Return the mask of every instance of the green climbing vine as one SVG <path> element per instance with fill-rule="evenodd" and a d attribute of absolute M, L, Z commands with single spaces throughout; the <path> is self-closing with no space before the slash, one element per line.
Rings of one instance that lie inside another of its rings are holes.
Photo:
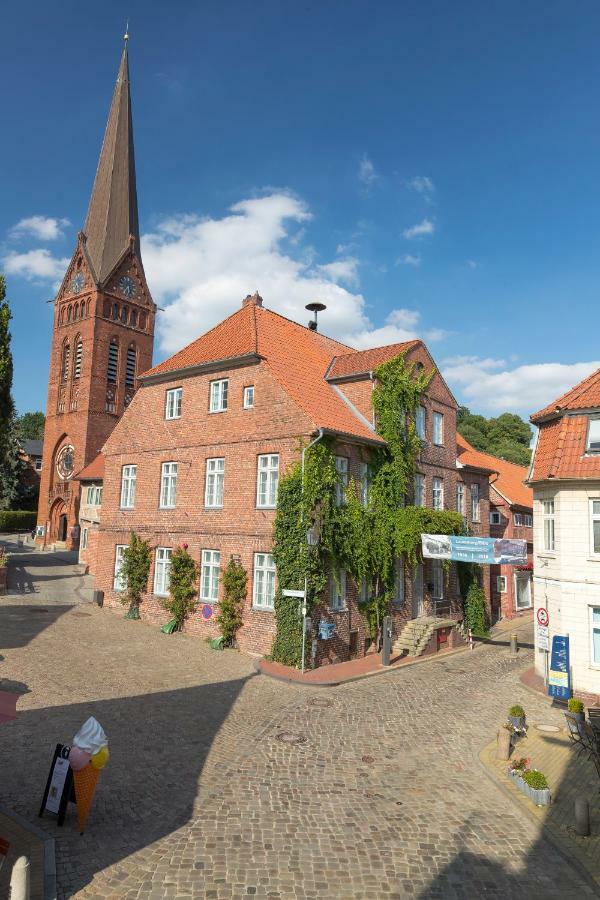
<path fill-rule="evenodd" d="M 405 505 L 405 499 L 412 489 L 416 460 L 421 448 L 415 422 L 417 407 L 434 374 L 407 364 L 404 353 L 377 368 L 373 400 L 378 433 L 386 442 L 385 447 L 365 453 L 364 461 L 368 468 L 367 499 L 358 496 L 354 480 L 350 478 L 342 505 L 336 505 L 337 474 L 332 438 L 324 438 L 304 451 L 304 473 L 300 463 L 294 466 L 280 482 L 274 532 L 274 555 L 278 573 L 279 588 L 275 598 L 276 635 L 271 658 L 288 665 L 301 665 L 302 622 L 298 603 L 282 596 L 282 589 L 303 589 L 306 578 L 309 610 L 322 599 L 329 572 L 344 568 L 358 585 L 366 579 L 367 595 L 361 606 L 370 636 L 374 637 L 394 595 L 395 561 L 402 556 L 413 566 L 419 556 L 422 533 L 460 533 L 465 529 L 461 514 Z M 310 527 L 315 543 L 311 547 L 307 540 L 307 531 Z"/>
<path fill-rule="evenodd" d="M 219 612 L 216 620 L 223 638 L 225 646 L 233 646 L 237 631 L 243 625 L 242 609 L 247 591 L 247 574 L 242 565 L 232 557 L 222 576 L 223 590 L 223 598 L 219 606 Z"/>

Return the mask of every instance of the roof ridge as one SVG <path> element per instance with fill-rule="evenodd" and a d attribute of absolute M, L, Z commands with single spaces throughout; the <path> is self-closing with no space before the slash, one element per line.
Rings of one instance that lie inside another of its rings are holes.
<path fill-rule="evenodd" d="M 558 415 L 561 410 L 570 408 L 569 404 L 581 397 L 584 392 L 596 381 L 600 378 L 600 368 L 595 370 L 582 380 L 576 384 L 540 410 L 532 414 L 530 418 L 533 421 L 542 416 L 549 415 L 554 412 Z"/>

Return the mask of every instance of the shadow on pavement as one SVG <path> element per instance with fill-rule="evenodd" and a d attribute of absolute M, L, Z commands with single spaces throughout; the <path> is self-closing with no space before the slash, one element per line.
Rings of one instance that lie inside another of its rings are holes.
<path fill-rule="evenodd" d="M 71 604 L 65 604 L 49 603 L 48 606 L 18 604 L 9 606 L 0 601 L 0 645 L 3 650 L 26 646 L 42 632 L 53 624 L 63 615 L 75 607 Z"/>

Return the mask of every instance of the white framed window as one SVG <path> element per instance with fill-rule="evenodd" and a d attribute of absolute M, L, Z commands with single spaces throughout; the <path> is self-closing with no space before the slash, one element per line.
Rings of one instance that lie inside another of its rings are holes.
<path fill-rule="evenodd" d="M 527 527 L 533 527 L 533 518 L 532 514 L 524 514 L 523 517 L 524 525 Z"/>
<path fill-rule="evenodd" d="M 443 414 L 438 412 L 433 412 L 432 419 L 432 442 L 436 445 L 443 445 L 444 432 L 443 425 Z"/>
<path fill-rule="evenodd" d="M 465 514 L 465 484 L 461 481 L 457 481 L 456 486 L 456 508 L 459 513 L 464 516 Z"/>
<path fill-rule="evenodd" d="M 589 606 L 590 626 L 590 660 L 592 665 L 600 666 L 600 607 Z"/>
<path fill-rule="evenodd" d="M 171 548 L 157 547 L 155 558 L 154 584 L 153 591 L 154 595 L 159 596 L 168 596 L 169 592 L 169 585 L 172 550 Z"/>
<path fill-rule="evenodd" d="M 272 554 L 262 553 L 254 553 L 253 603 L 253 606 L 259 609 L 273 610 L 274 606 L 276 572 L 274 560 Z"/>
<path fill-rule="evenodd" d="M 218 597 L 220 573 L 220 561 L 221 555 L 219 550 L 202 550 L 201 565 L 201 575 L 200 582 L 201 588 L 200 595 L 200 599 L 214 603 L 218 602 Z"/>
<path fill-rule="evenodd" d="M 206 462 L 205 491 L 205 506 L 208 508 L 219 508 L 223 506 L 224 490 L 224 480 L 225 458 L 209 458 Z"/>
<path fill-rule="evenodd" d="M 479 484 L 474 483 L 470 485 L 471 507 L 471 518 L 472 522 L 480 522 L 479 513 Z"/>
<path fill-rule="evenodd" d="M 425 477 L 420 473 L 416 473 L 414 477 L 414 505 L 422 507 L 425 506 Z"/>
<path fill-rule="evenodd" d="M 121 500 L 120 503 L 121 508 L 133 508 L 135 503 L 136 480 L 137 474 L 137 465 L 125 465 L 122 469 Z"/>
<path fill-rule="evenodd" d="M 40 471 L 42 470 L 42 460 L 43 459 L 39 458 L 35 460 L 35 470 L 39 472 Z"/>
<path fill-rule="evenodd" d="M 346 573 L 345 569 L 338 569 L 337 579 L 332 571 L 330 578 L 330 608 L 333 610 L 344 610 L 346 607 Z"/>
<path fill-rule="evenodd" d="M 227 410 L 228 404 L 228 379 L 223 379 L 210 382 L 209 412 L 218 412 Z"/>
<path fill-rule="evenodd" d="M 547 551 L 555 551 L 555 507 L 554 500 L 542 500 L 543 535 L 543 549 Z"/>
<path fill-rule="evenodd" d="M 490 511 L 490 524 L 497 525 L 501 525 L 501 514 L 496 511 Z M 516 520 L 516 516 L 519 514 L 515 514 L 515 525 L 520 524 Z"/>
<path fill-rule="evenodd" d="M 426 437 L 426 411 L 424 406 L 418 405 L 416 411 L 415 424 L 417 436 L 424 441 Z"/>
<path fill-rule="evenodd" d="M 94 495 L 94 506 L 100 506 L 102 502 L 103 487 L 96 485 Z"/>
<path fill-rule="evenodd" d="M 85 527 L 82 529 L 81 544 L 81 549 L 85 550 L 87 548 L 88 544 L 88 529 L 89 528 Z"/>
<path fill-rule="evenodd" d="M 277 497 L 279 474 L 279 454 L 265 454 L 258 456 L 257 465 L 257 499 L 256 504 L 258 508 L 275 508 L 277 503 Z"/>
<path fill-rule="evenodd" d="M 507 580 L 506 576 L 497 576 L 496 583 L 496 588 L 498 593 L 505 593 L 507 589 Z"/>
<path fill-rule="evenodd" d="M 113 589 L 116 591 L 122 591 L 126 589 L 126 581 L 121 574 L 121 571 L 123 563 L 123 555 L 128 545 L 115 545 L 115 563 L 114 568 Z"/>
<path fill-rule="evenodd" d="M 360 582 L 359 589 L 359 603 L 363 604 L 367 602 L 369 598 L 369 592 L 368 588 L 369 584 L 368 579 L 363 577 Z"/>
<path fill-rule="evenodd" d="M 87 505 L 94 505 L 95 486 L 88 486 L 86 494 L 86 501 Z"/>
<path fill-rule="evenodd" d="M 532 607 L 531 586 L 531 578 L 529 572 L 516 572 L 514 576 L 515 580 L 515 604 L 517 609 L 524 609 Z"/>
<path fill-rule="evenodd" d="M 517 526 L 522 526 L 523 524 L 523 517 L 521 513 L 515 513 L 513 519 L 514 525 Z"/>
<path fill-rule="evenodd" d="M 336 506 L 340 506 L 346 503 L 346 489 L 348 485 L 349 474 L 348 473 L 348 467 L 349 461 L 347 457 L 339 456 L 335 456 L 335 466 L 337 474 L 337 480 L 335 488 L 335 502 Z"/>
<path fill-rule="evenodd" d="M 590 418 L 589 422 L 587 439 L 586 450 L 589 452 L 596 452 L 600 451 L 600 418 Z"/>
<path fill-rule="evenodd" d="M 444 507 L 444 488 L 443 479 L 439 477 L 434 477 L 432 481 L 432 494 L 433 508 L 437 510 L 442 510 Z"/>
<path fill-rule="evenodd" d="M 403 604 L 405 600 L 405 575 L 404 558 L 402 557 L 396 558 L 394 576 L 394 594 L 393 603 L 399 606 Z"/>
<path fill-rule="evenodd" d="M 590 547 L 592 555 L 600 555 L 600 499 L 590 499 L 589 503 L 590 511 Z"/>
<path fill-rule="evenodd" d="M 361 461 L 360 468 L 360 497 L 361 503 L 364 507 L 368 506 L 370 493 L 371 481 L 371 469 L 369 464 Z"/>
<path fill-rule="evenodd" d="M 165 418 L 168 420 L 180 418 L 182 413 L 182 387 L 166 390 L 165 411 Z"/>
<path fill-rule="evenodd" d="M 443 600 L 444 594 L 444 571 L 442 561 L 433 559 L 432 562 L 432 581 L 433 585 L 432 592 L 432 597 L 437 600 Z"/>
<path fill-rule="evenodd" d="M 243 409 L 250 409 L 254 407 L 254 385 L 244 387 L 243 392 Z"/>
<path fill-rule="evenodd" d="M 175 462 L 166 462 L 162 464 L 161 473 L 160 508 L 173 508 L 176 506 L 177 480 L 178 464 Z"/>

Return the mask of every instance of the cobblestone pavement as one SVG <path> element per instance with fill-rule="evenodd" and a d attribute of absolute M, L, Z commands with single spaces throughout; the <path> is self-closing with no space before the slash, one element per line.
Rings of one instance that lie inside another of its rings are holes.
<path fill-rule="evenodd" d="M 298 687 L 255 675 L 250 659 L 234 652 L 215 653 L 195 637 L 162 635 L 157 629 L 77 601 L 77 578 L 61 558 L 23 553 L 19 558 L 20 584 L 39 586 L 39 591 L 0 598 L 0 676 L 29 690 L 19 700 L 17 721 L 2 726 L 0 746 L 1 801 L 33 820 L 36 815 L 55 741 L 68 741 L 87 715 L 95 715 L 109 735 L 112 760 L 101 776 L 86 835 L 79 837 L 74 809 L 61 830 L 50 815 L 36 821 L 57 838 L 59 897 L 138 898 L 364 898 L 555 898 L 596 896 L 583 877 L 541 837 L 539 828 L 491 782 L 477 758 L 511 703 L 522 702 L 531 721 L 558 721 L 558 714 L 519 683 L 517 673 L 532 662 L 530 651 L 511 661 L 504 646 L 482 646 L 473 651 L 330 689 Z"/>

